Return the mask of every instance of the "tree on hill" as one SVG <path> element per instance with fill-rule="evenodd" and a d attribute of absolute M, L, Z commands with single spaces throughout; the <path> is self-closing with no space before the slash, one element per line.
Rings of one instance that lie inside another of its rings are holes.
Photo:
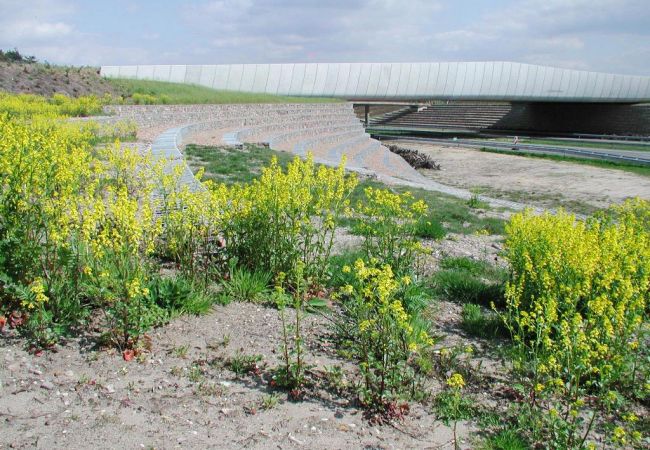
<path fill-rule="evenodd" d="M 0 62 L 19 63 L 26 63 L 31 64 L 37 62 L 36 57 L 34 56 L 29 56 L 23 55 L 19 52 L 17 48 L 13 48 L 15 49 L 4 51 L 0 49 Z"/>

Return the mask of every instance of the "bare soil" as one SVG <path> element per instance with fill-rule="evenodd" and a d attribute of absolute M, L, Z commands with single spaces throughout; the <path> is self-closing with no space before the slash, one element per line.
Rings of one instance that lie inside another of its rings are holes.
<path fill-rule="evenodd" d="M 595 209 L 604 208 L 632 197 L 650 198 L 650 178 L 615 169 L 608 169 L 567 162 L 554 161 L 485 152 L 478 150 L 417 143 L 404 143 L 400 141 L 400 145 L 421 151 L 429 155 L 443 167 L 440 171 L 421 171 L 429 178 L 444 184 L 468 189 L 479 188 L 487 195 L 504 197 L 511 200 L 547 208 L 556 208 L 561 205 L 573 211 L 588 213 Z"/>
<path fill-rule="evenodd" d="M 284 391 L 276 391 L 280 402 L 272 409 L 264 409 L 263 398 L 274 393 L 264 374 L 279 363 L 280 325 L 276 309 L 249 303 L 236 303 L 216 308 L 206 316 L 180 318 L 150 334 L 152 347 L 138 359 L 126 363 L 118 352 L 94 349 L 86 339 L 74 339 L 50 352 L 37 356 L 26 352 L 21 341 L 5 334 L 0 351 L 0 448 L 317 448 L 328 449 L 359 448 L 453 448 L 451 429 L 437 421 L 430 405 L 414 403 L 405 419 L 392 425 L 375 426 L 365 420 L 353 397 L 334 393 L 323 380 L 302 401 L 292 402 Z M 356 375 L 350 362 L 338 358 L 328 335 L 327 319 L 312 315 L 307 321 L 310 362 L 316 380 L 326 366 L 341 365 L 346 373 L 350 384 Z M 224 361 L 239 353 L 262 355 L 261 373 L 239 377 L 225 367 Z M 437 312 L 449 318 L 441 323 L 447 333 L 455 334 L 453 323 L 458 317 L 457 306 L 444 303 Z M 472 447 L 468 434 L 475 427 L 462 422 L 458 428 L 466 449 Z M 429 390 L 436 391 L 440 386 L 432 380 Z"/>
<path fill-rule="evenodd" d="M 11 63 L 1 62 L 0 67 L 0 90 L 15 93 L 28 93 L 49 96 L 56 93 L 60 93 L 72 97 L 91 95 L 101 96 L 106 93 L 113 94 L 119 94 L 115 87 L 100 76 L 98 67 L 69 67 L 49 66 L 39 63 L 30 64 L 24 63 Z"/>

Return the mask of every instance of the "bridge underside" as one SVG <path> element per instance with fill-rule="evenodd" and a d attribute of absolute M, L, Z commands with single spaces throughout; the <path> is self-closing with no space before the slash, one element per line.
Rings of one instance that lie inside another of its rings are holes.
<path fill-rule="evenodd" d="M 411 106 L 377 105 L 357 104 L 355 108 L 359 118 L 365 120 L 367 106 L 371 128 L 393 128 L 407 131 L 476 132 L 507 132 L 525 134 L 587 134 L 633 136 L 650 136 L 650 104 L 568 103 L 539 102 L 493 103 L 471 103 L 440 104 L 423 107 Z"/>

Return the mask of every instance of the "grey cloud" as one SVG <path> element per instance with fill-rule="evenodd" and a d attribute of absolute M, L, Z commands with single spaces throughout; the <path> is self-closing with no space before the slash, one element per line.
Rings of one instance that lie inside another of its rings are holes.
<path fill-rule="evenodd" d="M 328 62 L 365 62 L 506 60 L 555 65 L 563 67 L 642 74 L 650 74 L 650 8 L 647 0 L 484 0 L 477 1 L 417 0 L 195 0 L 188 2 L 174 2 L 177 14 L 163 18 L 170 23 L 145 23 L 145 27 L 125 34 L 119 23 L 109 28 L 115 31 L 100 34 L 79 15 L 81 0 L 27 0 L 23 2 L 0 0 L 0 48 L 17 47 L 41 58 L 64 63 L 96 64 L 159 63 L 195 64 L 317 61 Z M 129 16 L 144 15 L 154 2 L 122 0 L 121 4 Z"/>

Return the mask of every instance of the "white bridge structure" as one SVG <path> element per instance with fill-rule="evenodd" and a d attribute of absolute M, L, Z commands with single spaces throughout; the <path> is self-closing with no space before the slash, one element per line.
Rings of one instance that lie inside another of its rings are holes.
<path fill-rule="evenodd" d="M 384 101 L 475 100 L 479 101 L 605 103 L 637 103 L 650 101 L 650 77 L 591 72 L 511 62 L 442 62 L 438 63 L 321 63 L 198 65 L 145 65 L 101 66 L 101 75 L 113 78 L 128 78 L 192 84 L 223 90 L 297 96 L 342 98 L 349 100 Z"/>

